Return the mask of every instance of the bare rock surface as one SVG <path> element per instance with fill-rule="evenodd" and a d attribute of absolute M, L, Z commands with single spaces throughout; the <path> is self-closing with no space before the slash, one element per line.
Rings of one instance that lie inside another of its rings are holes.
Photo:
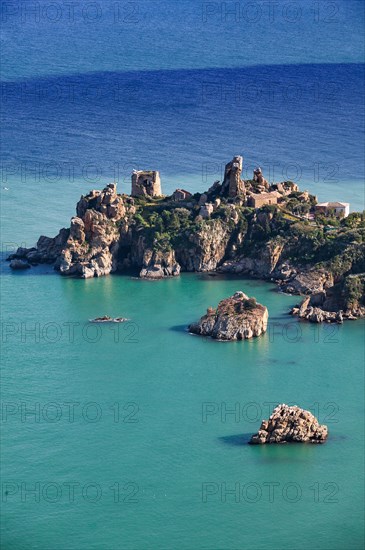
<path fill-rule="evenodd" d="M 159 279 L 167 277 L 178 276 L 180 273 L 180 265 L 176 262 L 175 255 L 173 250 L 167 252 L 155 251 L 148 249 L 144 251 L 143 262 L 143 267 L 140 273 L 140 278 L 153 279 Z"/>
<path fill-rule="evenodd" d="M 324 270 L 303 270 L 287 280 L 282 283 L 281 288 L 284 291 L 293 294 L 309 294 L 322 292 L 327 288 L 333 286 L 334 282 L 332 274 Z"/>
<path fill-rule="evenodd" d="M 314 323 L 320 323 L 324 322 L 331 323 L 342 323 L 346 320 L 356 320 L 354 319 L 365 317 L 365 307 L 363 299 L 365 284 L 365 272 L 360 274 L 348 275 L 345 280 L 341 283 L 312 294 L 305 297 L 300 304 L 292 308 L 291 314 L 297 316 L 301 319 Z"/>
<path fill-rule="evenodd" d="M 259 336 L 265 332 L 267 328 L 268 316 L 268 311 L 266 307 L 256 302 L 255 298 L 250 298 L 241 291 L 237 291 L 234 295 L 221 301 L 216 309 L 208 308 L 207 313 L 196 323 L 189 325 L 189 332 L 204 336 L 210 336 L 214 339 L 226 341 L 247 339 Z"/>
<path fill-rule="evenodd" d="M 320 425 L 317 419 L 312 413 L 297 406 L 289 406 L 285 404 L 279 404 L 274 410 L 268 420 L 263 420 L 258 433 L 252 436 L 250 444 L 262 444 L 281 443 L 296 442 L 323 443 L 327 439 L 328 433 L 328 429 L 326 425 Z"/>
<path fill-rule="evenodd" d="M 282 243 L 277 243 L 273 241 L 269 241 L 261 250 L 259 257 L 251 257 L 245 256 L 235 259 L 225 261 L 218 269 L 220 272 L 231 273 L 244 273 L 255 277 L 264 278 L 270 277 L 277 265 L 284 247 Z"/>

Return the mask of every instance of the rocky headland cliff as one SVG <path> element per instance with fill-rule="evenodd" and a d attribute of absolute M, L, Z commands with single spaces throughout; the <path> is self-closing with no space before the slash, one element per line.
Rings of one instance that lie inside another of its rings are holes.
<path fill-rule="evenodd" d="M 325 442 L 328 436 L 328 431 L 327 426 L 319 424 L 318 420 L 310 411 L 304 410 L 296 406 L 289 406 L 285 404 L 280 404 L 274 410 L 268 420 L 263 420 L 258 433 L 252 436 L 250 444 L 271 444 L 296 442 L 315 443 L 321 443 Z"/>
<path fill-rule="evenodd" d="M 234 295 L 221 301 L 216 309 L 212 308 L 208 308 L 207 312 L 198 322 L 190 324 L 188 328 L 189 332 L 203 336 L 209 336 L 214 339 L 226 341 L 241 340 L 259 336 L 265 332 L 267 328 L 268 318 L 268 311 L 266 307 L 258 303 L 254 298 L 250 298 L 241 291 L 237 291 Z"/>
<path fill-rule="evenodd" d="M 180 272 L 197 272 L 218 271 L 224 273 L 240 273 L 276 282 L 282 291 L 294 294 L 311 296 L 311 300 L 294 309 L 293 313 L 316 323 L 328 319 L 317 310 L 337 315 L 336 321 L 364 315 L 365 247 L 364 243 L 365 225 L 363 214 L 351 214 L 344 219 L 328 216 L 304 217 L 315 211 L 317 199 L 306 191 L 302 192 L 294 182 L 281 182 L 269 185 L 259 168 L 255 170 L 251 180 L 242 180 L 242 157 L 235 157 L 226 165 L 223 181 L 217 181 L 204 193 L 193 194 L 179 188 L 170 196 L 162 196 L 159 172 L 141 171 L 133 172 L 131 195 L 117 193 L 116 184 L 111 183 L 102 190 L 94 190 L 79 200 L 69 228 L 63 228 L 55 238 L 41 236 L 33 249 L 20 248 L 8 258 L 13 269 L 25 269 L 40 263 L 51 263 L 61 275 L 85 278 L 104 276 L 116 272 L 134 271 L 142 278 L 158 279 L 165 277 L 178 276 Z"/>

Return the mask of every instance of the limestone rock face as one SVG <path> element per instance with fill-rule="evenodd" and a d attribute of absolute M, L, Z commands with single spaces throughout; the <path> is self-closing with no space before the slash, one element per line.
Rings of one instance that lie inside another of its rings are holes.
<path fill-rule="evenodd" d="M 20 263 L 17 263 L 13 260 L 21 260 L 29 265 L 36 265 L 39 263 L 54 263 L 59 257 L 66 243 L 71 230 L 63 228 L 56 237 L 53 238 L 42 236 L 38 239 L 37 246 L 30 248 L 19 247 L 16 252 L 8 257 L 8 260 L 11 260 L 10 267 L 14 269 L 19 269 Z"/>
<path fill-rule="evenodd" d="M 315 416 L 310 412 L 302 409 L 297 406 L 289 406 L 285 404 L 281 404 L 276 407 L 268 420 L 263 420 L 260 428 L 257 434 L 253 435 L 250 442 L 252 444 L 265 444 L 295 442 L 322 443 L 327 439 L 328 433 L 328 428 L 324 425 L 320 425 Z"/>
<path fill-rule="evenodd" d="M 213 204 L 209 203 L 206 203 L 202 205 L 200 209 L 199 214 L 203 218 L 209 218 L 210 216 L 213 212 L 214 208 Z"/>
<path fill-rule="evenodd" d="M 42 236 L 38 239 L 36 247 L 37 252 L 38 256 L 40 262 L 45 263 L 52 263 L 56 261 L 67 242 L 71 230 L 63 228 L 56 237 L 52 238 L 46 236 Z"/>
<path fill-rule="evenodd" d="M 259 257 L 241 257 L 237 259 L 225 261 L 219 268 L 219 271 L 229 273 L 244 273 L 255 277 L 266 278 L 272 274 L 276 267 L 280 259 L 284 246 L 282 243 L 278 243 L 274 241 L 269 241 L 262 249 Z"/>
<path fill-rule="evenodd" d="M 91 191 L 87 196 L 82 196 L 76 207 L 77 216 L 71 219 L 70 229 L 62 229 L 55 238 L 51 238 L 43 236 L 39 238 L 36 248 L 28 249 L 18 249 L 13 258 L 25 260 L 31 264 L 42 263 L 54 263 L 56 268 L 61 274 L 75 276 L 83 278 L 96 277 L 108 274 L 116 269 L 117 257 L 120 236 L 118 227 L 116 223 L 127 214 L 128 209 L 133 212 L 133 205 L 130 201 L 126 206 L 122 197 L 116 194 L 116 184 L 108 184 L 103 191 Z"/>
<path fill-rule="evenodd" d="M 176 276 L 180 274 L 180 266 L 176 261 L 174 251 L 172 250 L 164 252 L 160 251 L 155 251 L 148 249 L 144 251 L 143 262 L 143 267 L 140 273 L 140 278 L 153 279 L 159 279 L 167 277 Z"/>
<path fill-rule="evenodd" d="M 87 196 L 82 196 L 76 207 L 77 216 L 82 219 L 83 219 L 88 209 L 93 209 L 105 215 L 109 219 L 113 219 L 116 221 L 120 219 L 125 215 L 126 211 L 125 205 L 122 197 L 117 194 L 117 188 L 115 183 L 109 183 L 102 191 L 92 190 Z"/>
<path fill-rule="evenodd" d="M 81 218 L 77 217 L 73 217 L 71 220 L 70 233 L 70 238 L 71 238 L 76 241 L 83 242 L 85 239 L 85 227 L 84 222 Z"/>
<path fill-rule="evenodd" d="M 241 340 L 259 336 L 265 332 L 267 328 L 268 318 L 268 311 L 266 307 L 256 302 L 255 298 L 250 298 L 241 291 L 237 291 L 234 295 L 220 302 L 216 310 L 209 308 L 206 314 L 196 323 L 191 324 L 188 329 L 192 333 L 204 336 L 210 336 L 214 339 L 221 340 Z"/>
<path fill-rule="evenodd" d="M 293 294 L 309 294 L 322 292 L 327 288 L 332 287 L 334 283 L 333 277 L 331 273 L 325 271 L 313 270 L 309 270 L 307 271 L 302 271 L 283 283 L 281 287 L 283 291 Z"/>
<path fill-rule="evenodd" d="M 197 232 L 189 234 L 186 245 L 176 248 L 176 256 L 179 263 L 184 271 L 194 271 L 203 272 L 216 270 L 218 265 L 221 263 L 225 255 L 227 246 L 230 238 L 230 228 L 219 219 L 213 219 L 201 227 Z"/>
<path fill-rule="evenodd" d="M 83 278 L 97 277 L 109 274 L 116 267 L 112 255 L 118 250 L 119 232 L 113 220 L 116 211 L 110 210 L 111 205 L 121 212 L 125 210 L 121 197 L 116 196 L 116 189 L 112 183 L 100 193 L 86 197 L 86 205 L 82 197 L 77 209 L 80 214 L 84 211 L 83 218 L 75 217 L 71 219 L 70 235 L 65 246 L 60 255 L 57 266 L 62 275 L 73 275 Z"/>

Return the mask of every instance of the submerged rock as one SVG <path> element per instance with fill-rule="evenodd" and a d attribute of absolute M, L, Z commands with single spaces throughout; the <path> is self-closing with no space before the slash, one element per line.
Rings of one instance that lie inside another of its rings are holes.
<path fill-rule="evenodd" d="M 241 291 L 237 291 L 234 295 L 221 301 L 218 305 L 217 309 L 209 308 L 204 316 L 196 323 L 189 325 L 188 330 L 192 333 L 204 336 L 210 336 L 215 339 L 228 341 L 233 340 L 241 340 L 259 336 L 265 332 L 267 328 L 268 316 L 268 311 L 266 307 L 258 303 L 255 298 L 250 298 Z"/>
<path fill-rule="evenodd" d="M 12 259 L 9 265 L 12 269 L 17 270 L 22 270 L 27 269 L 31 267 L 29 263 L 25 260 L 21 259 Z"/>
<path fill-rule="evenodd" d="M 250 442 L 252 444 L 280 443 L 295 442 L 322 443 L 327 439 L 328 433 L 328 429 L 326 425 L 320 425 L 317 419 L 312 413 L 297 406 L 289 406 L 285 404 L 280 404 L 274 410 L 268 420 L 263 420 L 260 428 L 257 434 L 253 435 Z"/>

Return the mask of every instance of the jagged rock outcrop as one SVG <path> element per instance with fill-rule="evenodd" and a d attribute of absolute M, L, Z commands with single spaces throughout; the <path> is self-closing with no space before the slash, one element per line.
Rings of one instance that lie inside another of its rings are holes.
<path fill-rule="evenodd" d="M 294 182 L 288 181 L 285 182 L 275 183 L 270 186 L 269 189 L 271 191 L 277 191 L 283 195 L 285 195 L 283 196 L 289 195 L 294 192 L 294 193 L 299 191 L 298 184 L 297 186 Z"/>
<path fill-rule="evenodd" d="M 333 276 L 329 271 L 312 269 L 310 270 L 306 269 L 298 273 L 281 283 L 281 290 L 291 294 L 314 294 L 322 292 L 326 289 L 332 287 L 334 284 L 334 280 Z"/>
<path fill-rule="evenodd" d="M 285 404 L 280 404 L 274 410 L 268 420 L 263 420 L 258 433 L 252 436 L 250 444 L 264 444 L 296 442 L 321 443 L 325 442 L 328 436 L 328 428 L 324 425 L 320 425 L 316 418 L 310 411 L 304 410 L 296 406 L 289 406 Z"/>
<path fill-rule="evenodd" d="M 199 272 L 215 271 L 244 274 L 276 282 L 283 292 L 313 296 L 306 307 L 293 308 L 293 313 L 314 322 L 337 321 L 362 316 L 365 305 L 365 281 L 360 276 L 365 270 L 365 218 L 359 213 L 338 223 L 336 227 L 329 228 L 318 220 L 315 224 L 299 216 L 314 208 L 316 198 L 306 192 L 300 193 L 297 185 L 290 181 L 273 184 L 268 188 L 261 170 L 255 170 L 254 179 L 243 182 L 241 178 L 243 158 L 239 155 L 226 165 L 223 183 L 217 181 L 204 193 L 191 194 L 181 189 L 170 197 L 162 197 L 158 172 L 135 171 L 132 176 L 134 197 L 117 194 L 116 184 L 109 184 L 102 191 L 94 190 L 79 200 L 69 228 L 63 228 L 55 238 L 41 236 L 34 248 L 20 248 L 8 257 L 11 269 L 21 269 L 41 263 L 51 263 L 61 274 L 85 278 L 102 276 L 117 271 L 133 270 L 146 278 L 158 278 L 178 275 L 180 271 Z M 278 204 L 261 205 L 268 190 L 278 196 Z M 259 198 L 252 209 L 250 200 L 254 195 Z M 182 208 L 179 200 L 188 197 Z"/>
<path fill-rule="evenodd" d="M 262 171 L 263 170 L 259 167 L 254 170 L 253 175 L 253 179 L 258 185 L 258 189 L 263 191 L 264 192 L 268 190 L 269 186 L 268 182 L 264 177 Z"/>
<path fill-rule="evenodd" d="M 167 277 L 176 276 L 180 275 L 180 266 L 176 261 L 174 251 L 170 250 L 165 252 L 161 251 L 155 251 L 148 249 L 144 251 L 143 262 L 143 267 L 140 273 L 140 278 L 153 279 L 159 279 Z"/>
<path fill-rule="evenodd" d="M 283 242 L 270 241 L 265 244 L 260 253 L 259 257 L 253 257 L 245 256 L 237 259 L 225 261 L 219 268 L 219 272 L 230 273 L 244 273 L 255 277 L 264 278 L 269 278 L 275 269 L 280 259 L 284 246 Z"/>
<path fill-rule="evenodd" d="M 126 215 L 126 207 L 122 197 L 116 194 L 116 184 L 110 184 L 102 191 L 93 191 L 85 197 L 81 197 L 76 209 L 78 216 L 71 219 L 70 233 L 66 243 L 58 258 L 57 267 L 62 275 L 72 275 L 84 278 L 97 277 L 106 275 L 116 270 L 117 264 L 116 256 L 118 251 L 120 234 L 116 222 Z"/>
<path fill-rule="evenodd" d="M 201 226 L 196 232 L 190 233 L 182 245 L 178 245 L 176 249 L 176 258 L 184 271 L 195 271 L 200 272 L 215 271 L 225 256 L 232 229 L 220 219 L 213 219 Z"/>
<path fill-rule="evenodd" d="M 222 195 L 230 197 L 243 196 L 245 195 L 245 186 L 241 176 L 243 165 L 243 156 L 235 156 L 232 161 L 227 164 L 225 168 L 224 180 L 223 181 L 221 193 Z"/>
<path fill-rule="evenodd" d="M 256 302 L 255 298 L 250 298 L 241 291 L 237 291 L 234 295 L 221 301 L 218 305 L 217 309 L 209 308 L 204 316 L 196 323 L 189 325 L 188 330 L 192 333 L 204 336 L 209 336 L 214 339 L 227 341 L 234 340 L 241 340 L 259 336 L 265 332 L 267 328 L 268 316 L 268 311 L 266 307 Z"/>
<path fill-rule="evenodd" d="M 202 218 L 209 218 L 212 213 L 213 213 L 214 209 L 214 205 L 211 203 L 204 203 L 201 207 L 199 213 L 200 216 L 202 216 Z"/>
<path fill-rule="evenodd" d="M 354 320 L 358 318 L 365 317 L 365 305 L 363 300 L 365 285 L 365 274 L 360 274 L 356 275 L 348 275 L 342 283 L 333 286 L 316 293 L 306 296 L 300 304 L 292 309 L 291 313 L 302 319 L 315 323 L 329 322 L 330 323 L 343 323 L 344 320 Z"/>
<path fill-rule="evenodd" d="M 36 247 L 27 248 L 19 247 L 15 253 L 11 254 L 7 260 L 11 260 L 10 267 L 15 268 L 14 265 L 13 260 L 21 259 L 31 265 L 36 265 L 40 263 L 53 263 L 57 261 L 66 243 L 71 230 L 63 228 L 56 237 L 53 238 L 42 236 L 38 239 Z"/>
<path fill-rule="evenodd" d="M 131 198 L 126 205 L 123 199 L 116 191 L 116 184 L 110 184 L 102 191 L 93 190 L 87 196 L 82 196 L 76 207 L 77 216 L 71 219 L 70 229 L 62 229 L 54 239 L 44 236 L 40 237 L 35 248 L 27 249 L 19 249 L 10 258 L 11 260 L 22 259 L 32 264 L 43 263 L 54 263 L 56 268 L 61 274 L 76 276 L 83 278 L 106 275 L 115 270 L 117 263 L 117 255 L 120 236 L 118 222 L 128 213 L 133 214 L 135 210 Z"/>

